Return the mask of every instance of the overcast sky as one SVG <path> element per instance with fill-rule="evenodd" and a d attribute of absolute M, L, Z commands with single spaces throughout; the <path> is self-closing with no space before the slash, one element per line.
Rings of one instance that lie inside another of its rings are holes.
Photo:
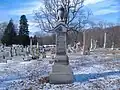
<path fill-rule="evenodd" d="M 8 21 L 7 22 L 12 18 L 16 24 L 17 24 L 21 15 L 25 14 L 27 17 L 29 25 L 29 30 L 32 32 L 38 31 L 39 29 L 35 27 L 35 23 L 33 22 L 34 18 L 33 20 L 34 13 L 33 15 L 33 10 L 37 10 L 41 5 L 42 7 L 42 3 L 41 1 L 43 0 L 0 0 L 0 22 L 4 22 Z M 118 21 L 119 16 L 120 18 L 120 0 L 86 0 L 84 4 L 85 6 L 86 7 L 90 9 L 92 11 L 93 15 L 91 18 L 94 20 L 99 20 L 103 21 L 103 20 L 108 22 L 117 23 Z"/>

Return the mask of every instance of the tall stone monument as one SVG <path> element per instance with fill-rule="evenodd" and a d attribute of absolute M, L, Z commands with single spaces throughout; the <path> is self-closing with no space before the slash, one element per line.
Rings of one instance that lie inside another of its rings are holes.
<path fill-rule="evenodd" d="M 65 84 L 72 83 L 73 81 L 73 73 L 71 68 L 69 64 L 69 60 L 67 59 L 69 59 L 66 53 L 66 37 L 67 29 L 66 25 L 64 21 L 64 17 L 63 17 L 64 15 L 64 8 L 62 7 L 58 10 L 58 14 L 63 14 L 63 15 L 58 15 L 58 21 L 56 27 L 55 26 L 54 30 L 56 33 L 56 51 L 55 62 L 52 68 L 52 72 L 50 73 L 49 78 L 50 83 L 55 84 Z"/>

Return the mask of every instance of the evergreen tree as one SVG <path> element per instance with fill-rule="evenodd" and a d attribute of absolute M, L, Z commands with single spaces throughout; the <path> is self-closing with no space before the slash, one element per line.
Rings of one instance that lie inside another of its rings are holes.
<path fill-rule="evenodd" d="M 15 29 L 15 27 L 13 23 L 13 20 L 11 19 L 8 24 L 4 32 L 4 34 L 1 41 L 2 41 L 2 43 L 7 45 L 8 46 L 9 45 L 16 44 L 17 40 L 16 42 L 16 37 L 17 35 Z"/>
<path fill-rule="evenodd" d="M 19 34 L 19 44 L 26 46 L 30 44 L 30 40 L 29 35 L 28 26 L 27 22 L 28 22 L 26 17 L 27 16 L 23 15 L 20 17 L 20 21 Z"/>

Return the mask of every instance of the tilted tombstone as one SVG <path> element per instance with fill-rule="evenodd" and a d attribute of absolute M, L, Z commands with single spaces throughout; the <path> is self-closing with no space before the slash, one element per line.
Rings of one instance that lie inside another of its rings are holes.
<path fill-rule="evenodd" d="M 27 48 L 28 50 L 29 55 L 30 53 L 30 46 L 28 46 Z"/>
<path fill-rule="evenodd" d="M 17 46 L 17 55 L 20 56 L 20 46 Z"/>
<path fill-rule="evenodd" d="M 76 44 L 76 51 L 79 52 L 81 50 L 80 45 L 81 47 L 81 43 L 79 42 L 77 43 Z"/>
<path fill-rule="evenodd" d="M 34 46 L 34 56 L 37 60 L 39 57 L 39 43 L 37 41 L 37 45 Z"/>
<path fill-rule="evenodd" d="M 12 51 L 12 47 L 10 47 L 10 56 L 13 57 Z"/>
<path fill-rule="evenodd" d="M 52 67 L 52 71 L 49 76 L 49 79 L 50 83 L 55 84 L 68 84 L 73 82 L 73 73 L 71 67 L 69 66 L 69 62 L 68 58 L 69 59 L 66 53 L 66 48 L 67 50 L 66 45 L 66 37 L 67 29 L 66 25 L 64 21 L 64 17 L 62 15 L 58 15 L 59 17 L 58 16 L 59 20 L 57 21 L 59 21 L 55 28 L 54 29 L 55 33 L 56 31 L 56 50 L 55 54 L 56 53 L 54 65 Z M 62 7 L 57 11 L 60 13 L 60 11 L 59 10 L 63 10 L 64 8 Z M 64 13 L 63 11 L 61 11 L 61 13 L 65 14 Z"/>
<path fill-rule="evenodd" d="M 17 56 L 17 51 L 15 45 L 13 48 L 13 55 L 16 56 Z"/>
<path fill-rule="evenodd" d="M 46 56 L 45 47 L 43 45 L 42 50 L 42 58 L 46 58 Z"/>
<path fill-rule="evenodd" d="M 4 52 L 3 51 L 0 55 L 0 63 L 7 63 L 7 61 L 4 54 L 6 53 Z"/>
<path fill-rule="evenodd" d="M 68 49 L 67 52 L 70 53 L 72 52 L 71 47 L 71 45 L 68 45 Z"/>
<path fill-rule="evenodd" d="M 97 40 L 93 41 L 95 42 L 95 46 L 94 49 L 98 48 L 97 47 L 98 40 L 97 42 Z"/>

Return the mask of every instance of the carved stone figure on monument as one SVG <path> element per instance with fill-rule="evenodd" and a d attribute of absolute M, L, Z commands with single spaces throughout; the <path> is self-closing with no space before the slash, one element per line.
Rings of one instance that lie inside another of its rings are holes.
<path fill-rule="evenodd" d="M 62 5 L 61 5 L 57 11 L 58 15 L 57 14 L 58 18 L 57 16 L 58 21 L 64 21 L 65 11 Z"/>

